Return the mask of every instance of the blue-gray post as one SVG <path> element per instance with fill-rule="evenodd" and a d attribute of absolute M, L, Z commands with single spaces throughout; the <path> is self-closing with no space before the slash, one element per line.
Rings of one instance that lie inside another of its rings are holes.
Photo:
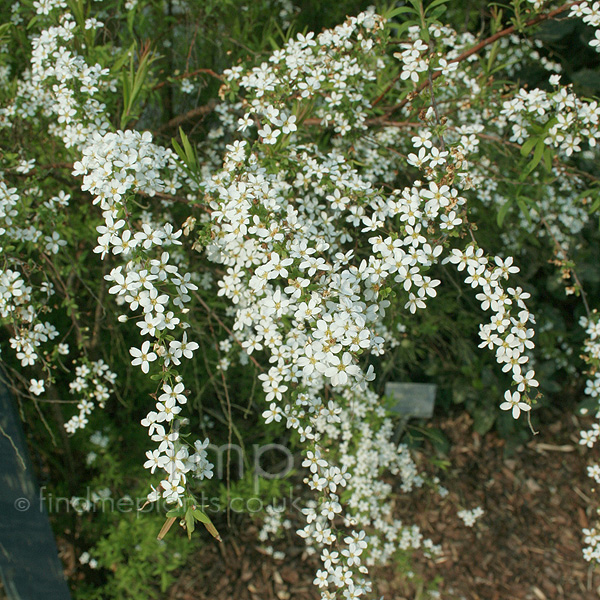
<path fill-rule="evenodd" d="M 0 382 L 0 571 L 5 593 L 10 600 L 70 600 L 70 593 L 63 574 L 62 565 L 57 553 L 56 543 L 32 468 L 20 421 L 17 415 L 12 398 L 4 386 Z"/>

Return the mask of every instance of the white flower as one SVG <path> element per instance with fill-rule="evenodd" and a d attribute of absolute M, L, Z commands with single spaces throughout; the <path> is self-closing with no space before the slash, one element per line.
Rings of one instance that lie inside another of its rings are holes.
<path fill-rule="evenodd" d="M 522 410 L 526 412 L 532 409 L 530 405 L 520 400 L 520 393 L 517 391 L 511 393 L 509 389 L 504 394 L 505 400 L 500 406 L 501 410 L 512 410 L 512 415 L 514 419 L 518 419 Z"/>
<path fill-rule="evenodd" d="M 37 396 L 41 395 L 45 390 L 44 382 L 43 380 L 39 380 L 31 379 L 30 382 L 29 391 Z"/>
<path fill-rule="evenodd" d="M 535 378 L 535 374 L 534 370 L 530 370 L 524 375 L 521 374 L 521 369 L 519 365 L 515 365 L 513 369 L 513 377 L 514 381 L 518 384 L 517 390 L 521 392 L 525 391 L 526 387 L 538 387 L 539 383 Z"/>
<path fill-rule="evenodd" d="M 329 366 L 325 369 L 324 374 L 327 377 L 331 378 L 332 385 L 345 385 L 348 381 L 348 376 L 357 375 L 360 373 L 360 369 L 357 365 L 353 364 L 353 360 L 352 355 L 348 352 L 344 352 L 341 359 L 338 356 L 334 355 L 329 358 Z"/>
<path fill-rule="evenodd" d="M 263 143 L 270 145 L 276 144 L 277 138 L 281 132 L 279 129 L 272 130 L 269 124 L 265 124 L 264 128 L 258 131 L 258 135 L 262 138 Z"/>
<path fill-rule="evenodd" d="M 262 416 L 267 424 L 273 421 L 280 422 L 282 419 L 282 411 L 275 403 L 271 403 L 270 408 L 262 413 Z"/>
<path fill-rule="evenodd" d="M 187 399 L 184 393 L 185 388 L 183 383 L 178 383 L 173 387 L 163 383 L 163 394 L 159 398 L 160 402 L 165 402 L 170 399 L 175 400 L 181 404 L 187 403 Z"/>
<path fill-rule="evenodd" d="M 145 341 L 142 345 L 141 349 L 133 348 L 135 347 L 130 348 L 129 352 L 134 358 L 131 363 L 133 366 L 140 365 L 143 372 L 148 374 L 149 368 L 149 363 L 154 361 L 157 359 L 157 355 L 153 352 L 150 351 L 150 341 Z"/>

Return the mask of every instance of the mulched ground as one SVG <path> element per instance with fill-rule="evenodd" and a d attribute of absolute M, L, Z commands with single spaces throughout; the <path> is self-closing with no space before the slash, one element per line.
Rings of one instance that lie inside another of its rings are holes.
<path fill-rule="evenodd" d="M 434 562 L 415 555 L 414 566 L 415 577 L 411 580 L 389 567 L 371 571 L 376 592 L 386 600 L 429 598 L 419 581 L 431 582 L 436 577 L 441 579 L 437 586 L 441 598 L 452 600 L 589 600 L 600 597 L 600 569 L 591 567 L 582 558 L 582 528 L 592 525 L 598 496 L 594 493 L 592 480 L 587 477 L 586 466 L 597 453 L 578 446 L 578 430 L 589 425 L 575 418 L 543 427 L 541 433 L 520 449 L 510 458 L 505 458 L 505 442 L 492 432 L 483 437 L 473 432 L 469 416 L 435 422 L 434 426 L 441 428 L 452 443 L 448 458 L 451 466 L 439 476 L 450 493 L 445 499 L 424 490 L 397 499 L 395 512 L 406 523 L 417 522 L 424 534 L 443 546 L 444 554 Z M 293 534 L 280 546 L 289 554 L 284 560 L 276 560 L 261 551 L 255 527 L 242 520 L 234 523 L 223 544 L 209 544 L 200 551 L 183 571 L 168 597 L 173 600 L 310 600 L 320 597 L 311 583 L 316 563 L 303 552 L 302 541 Z M 460 508 L 472 508 L 481 505 L 485 513 L 472 528 L 467 528 L 456 514 Z"/>

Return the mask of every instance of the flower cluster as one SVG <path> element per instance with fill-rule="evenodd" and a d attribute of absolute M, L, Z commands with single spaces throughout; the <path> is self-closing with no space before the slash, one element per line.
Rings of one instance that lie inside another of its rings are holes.
<path fill-rule="evenodd" d="M 77 24 L 70 12 L 62 14 L 59 25 L 50 27 L 32 39 L 31 68 L 19 82 L 13 103 L 0 109 L 0 124 L 10 128 L 15 118 L 36 122 L 40 117 L 56 119 L 48 128 L 50 133 L 60 137 L 67 148 L 85 144 L 91 134 L 109 129 L 106 111 L 106 106 L 94 97 L 102 90 L 115 90 L 115 81 L 110 76 L 110 70 L 97 63 L 89 65 L 83 56 L 73 49 Z M 100 27 L 102 22 L 96 21 L 94 27 Z"/>
<path fill-rule="evenodd" d="M 522 394 L 539 385 L 536 379 L 534 369 L 529 369 L 523 375 L 523 371 L 530 357 L 525 352 L 534 348 L 533 337 L 535 332 L 527 325 L 534 322 L 533 317 L 528 311 L 524 300 L 531 296 L 520 288 L 502 288 L 502 280 L 508 279 L 509 274 L 518 272 L 519 268 L 514 265 L 512 257 L 505 259 L 496 256 L 492 264 L 481 250 L 470 244 L 464 252 L 455 249 L 446 260 L 456 265 L 459 272 L 466 269 L 467 275 L 465 282 L 474 288 L 481 287 L 483 291 L 475 296 L 481 303 L 481 309 L 493 312 L 489 325 L 481 325 L 479 334 L 482 340 L 480 346 L 495 350 L 497 362 L 502 365 L 502 371 L 510 372 L 517 391 L 505 391 L 505 401 L 499 406 L 503 410 L 511 410 L 514 418 L 519 418 L 521 411 L 529 411 L 531 407 L 529 403 L 521 399 Z"/>
<path fill-rule="evenodd" d="M 299 94 L 298 114 L 302 113 L 303 86 L 280 75 L 279 65 L 299 60 L 311 46 L 313 61 L 339 36 L 336 29 L 313 42 L 301 36 L 282 50 L 271 67 L 266 63 L 248 75 L 233 70 L 230 76 L 246 94 L 245 102 L 270 120 L 252 146 L 245 140 L 230 145 L 221 169 L 201 184 L 212 196 L 213 239 L 207 246 L 208 257 L 226 268 L 218 290 L 236 306 L 233 333 L 249 354 L 266 352 L 272 365 L 260 378 L 268 407 L 262 414 L 266 422 L 283 422 L 310 446 L 303 464 L 310 472 L 305 481 L 319 499 L 305 510 L 307 525 L 298 531 L 309 547 L 320 549 L 324 568 L 317 573 L 318 586 L 328 590 L 344 589 L 347 598 L 359 597 L 369 590 L 365 567 L 390 558 L 396 548 L 424 547 L 428 551 L 438 551 L 416 529 L 388 519 L 390 488 L 374 478 L 385 468 L 399 475 L 405 492 L 423 483 L 405 446 L 395 447 L 389 440 L 392 428 L 378 396 L 368 388 L 375 373 L 364 357 L 383 354 L 393 336 L 386 325 L 386 312 L 398 304 L 410 314 L 426 307 L 441 282 L 428 273 L 442 262 L 455 262 L 460 271 L 467 267 L 467 285 L 482 287 L 482 307 L 495 313 L 491 323 L 481 331 L 505 371 L 510 371 L 521 395 L 537 384 L 532 370 L 520 373 L 528 358 L 523 352 L 533 347 L 529 322 L 533 320 L 523 301 L 528 296 L 520 288 L 504 290 L 502 282 L 518 270 L 510 259 L 489 258 L 472 246 L 443 255 L 455 230 L 464 227 L 465 197 L 442 181 L 444 174 L 465 168 L 465 149 L 460 143 L 441 151 L 424 135 L 414 141 L 420 155 L 407 161 L 423 168 L 430 181 L 386 192 L 350 165 L 335 148 L 326 154 L 306 140 L 300 141 L 300 126 L 278 150 L 277 161 L 270 165 L 271 148 L 280 136 L 270 127 L 283 118 L 278 108 L 291 87 Z M 358 96 L 360 84 L 348 80 L 343 93 Z M 349 20 L 342 32 L 360 23 L 367 29 L 367 15 Z M 244 134 L 250 121 L 248 114 L 235 127 Z M 348 533 L 338 532 L 335 523 L 344 523 Z M 372 35 L 376 35 L 378 19 L 372 18 Z M 327 69 L 336 63 L 327 56 Z M 323 102 L 317 87 L 313 94 Z M 331 559 L 330 546 L 338 548 Z M 531 408 L 523 400 L 521 410 Z M 335 453 L 330 440 L 337 440 Z"/>
<path fill-rule="evenodd" d="M 178 416 L 187 399 L 181 377 L 170 372 L 185 359 L 191 359 L 198 346 L 197 342 L 188 339 L 189 324 L 182 318 L 192 298 L 191 293 L 198 289 L 189 273 L 182 273 L 169 252 L 170 247 L 181 245 L 182 230 L 175 230 L 170 223 L 160 225 L 150 220 L 134 222 L 127 208 L 127 201 L 134 194 L 144 194 L 151 197 L 165 189 L 176 189 L 182 185 L 177 177 L 182 177 L 173 152 L 153 144 L 149 133 L 121 132 L 104 134 L 96 133 L 91 142 L 83 151 L 83 159 L 74 165 L 74 175 L 83 175 L 82 189 L 94 195 L 94 201 L 103 211 L 104 225 L 98 226 L 98 244 L 94 250 L 104 258 L 111 253 L 127 262 L 112 269 L 104 278 L 112 284 L 108 291 L 115 296 L 119 305 L 127 304 L 132 312 L 137 314 L 140 335 L 148 338 L 138 347 L 130 348 L 132 366 L 139 366 L 143 373 L 149 373 L 151 364 L 156 363 L 162 367 L 162 392 L 155 407 L 142 422 L 152 441 L 159 445 L 156 449 L 147 451 L 145 467 L 154 473 L 157 467 L 165 472 L 160 491 L 154 490 L 147 497 L 152 501 L 158 499 L 160 493 L 168 503 L 182 503 L 187 477 L 190 473 L 201 479 L 212 477 L 212 464 L 207 461 L 205 449 L 209 441 L 198 441 L 189 446 L 196 451 L 191 453 L 179 432 L 182 418 Z M 161 176 L 161 170 L 167 170 L 171 176 L 167 183 Z M 129 317 L 125 313 L 118 318 L 126 321 Z M 174 337 L 181 332 L 181 339 Z"/>
<path fill-rule="evenodd" d="M 297 129 L 296 120 L 300 114 L 289 113 L 289 96 L 295 99 L 299 109 L 305 100 L 318 101 L 314 111 L 315 117 L 325 126 L 331 124 L 336 132 L 343 136 L 355 129 L 365 129 L 368 102 L 361 90 L 365 84 L 376 80 L 377 70 L 385 67 L 383 61 L 374 50 L 382 44 L 383 19 L 373 12 L 366 12 L 348 19 L 344 24 L 315 36 L 311 33 L 291 39 L 282 49 L 273 53 L 267 62 L 244 73 L 242 67 L 235 67 L 224 71 L 230 90 L 236 92 L 241 88 L 252 94 L 252 100 L 242 103 L 247 112 L 238 121 L 239 131 L 244 131 L 253 124 L 253 115 L 266 120 L 259 134 L 266 145 L 275 144 L 279 136 L 286 137 Z M 284 99 L 276 92 L 285 88 L 289 95 Z M 354 51 L 359 46 L 360 54 Z"/>
<path fill-rule="evenodd" d="M 76 379 L 69 384 L 71 394 L 81 396 L 77 406 L 79 414 L 75 415 L 64 425 L 68 433 L 73 433 L 78 429 L 84 429 L 88 422 L 88 417 L 96 406 L 103 409 L 116 382 L 116 374 L 110 371 L 109 367 L 101 359 L 89 363 L 85 362 L 75 367 Z"/>
<path fill-rule="evenodd" d="M 182 384 L 169 373 L 171 369 L 192 356 L 199 344 L 187 338 L 189 324 L 181 319 L 196 287 L 189 273 L 180 273 L 173 248 L 180 244 L 181 230 L 177 231 L 169 222 L 161 225 L 149 214 L 136 219 L 125 203 L 136 193 L 152 198 L 157 194 L 175 193 L 186 179 L 171 150 L 153 145 L 150 134 L 133 131 L 108 132 L 110 124 L 105 105 L 96 99 L 103 93 L 117 90 L 109 69 L 97 63 L 90 64 L 76 48 L 86 47 L 77 44 L 80 33 L 74 16 L 67 12 L 61 16 L 59 25 L 51 26 L 32 38 L 31 68 L 20 78 L 13 103 L 0 109 L 0 123 L 10 128 L 16 118 L 35 123 L 49 121 L 48 132 L 61 140 L 66 148 L 76 148 L 81 157 L 73 166 L 73 176 L 83 176 L 82 190 L 92 195 L 102 211 L 104 224 L 97 226 L 98 244 L 94 251 L 105 258 L 109 253 L 122 259 L 125 263 L 112 269 L 106 280 L 112 283 L 109 292 L 117 296 L 117 303 L 138 312 L 140 335 L 154 340 L 152 350 L 148 339 L 130 350 L 133 365 L 148 373 L 152 362 L 157 360 L 163 368 L 163 392 L 154 410 L 148 414 L 149 434 L 159 449 L 147 453 L 154 461 L 153 473 L 157 465 L 166 472 L 161 491 L 168 502 L 180 502 L 187 473 L 192 471 L 201 478 L 211 476 L 211 466 L 206 459 L 205 443 L 196 442 L 196 451 L 191 453 L 179 439 L 178 404 L 185 402 L 185 395 L 178 393 Z M 16 322 L 13 346 L 22 365 L 33 365 L 37 357 L 36 346 L 59 335 L 51 324 L 34 322 L 37 312 L 30 306 L 32 290 L 16 270 L 6 269 L 2 274 L 2 316 Z M 85 394 L 78 406 L 79 414 L 72 417 L 66 425 L 69 433 L 85 426 L 95 402 L 102 407 L 107 395 L 102 379 L 114 384 L 114 376 L 102 362 L 94 362 L 76 367 L 76 378 L 71 385 L 71 392 Z M 21 230 L 9 227 L 17 216 L 18 194 L 2 182 L 2 216 L 6 224 L 0 231 L 13 238 L 23 234 Z M 55 230 L 40 240 L 47 254 L 56 254 L 66 243 Z M 68 205 L 69 197 L 62 192 L 44 203 L 49 212 Z M 29 389 L 35 396 L 44 392 L 44 380 L 31 379 Z M 24 174 L 30 173 L 35 165 L 34 161 L 20 161 L 15 171 Z M 46 15 L 63 4 L 49 2 L 37 7 L 39 14 Z M 87 19 L 85 31 L 103 28 L 103 23 L 96 19 Z M 59 355 L 69 352 L 63 343 L 58 348 Z M 161 171 L 170 173 L 168 178 L 161 178 Z M 28 235 L 37 243 L 40 235 Z M 52 294 L 52 286 L 47 284 L 47 293 Z"/>
<path fill-rule="evenodd" d="M 467 527 L 473 527 L 476 521 L 484 514 L 484 510 L 479 506 L 471 510 L 465 509 L 458 512 L 458 515 L 463 521 Z"/>
<path fill-rule="evenodd" d="M 30 367 L 37 375 L 29 380 L 28 391 L 35 396 L 45 395 L 47 385 L 54 382 L 52 371 L 58 363 L 63 369 L 62 358 L 72 351 L 64 335 L 52 321 L 61 322 L 55 314 L 61 296 L 65 305 L 72 302 L 61 275 L 67 270 L 60 267 L 68 242 L 62 236 L 68 218 L 65 212 L 72 196 L 63 189 L 50 193 L 40 188 L 37 159 L 16 156 L 7 163 L 8 170 L 0 172 L 0 235 L 3 241 L 4 261 L 0 273 L 0 320 L 11 329 L 10 344 L 22 367 Z M 84 142 L 92 132 L 108 128 L 104 105 L 92 98 L 100 89 L 107 90 L 114 85 L 109 78 L 109 71 L 98 64 L 88 65 L 83 57 L 74 50 L 76 23 L 70 12 L 60 17 L 60 24 L 31 37 L 32 52 L 30 66 L 16 82 L 16 92 L 12 101 L 0 108 L 0 128 L 8 129 L 25 120 L 35 126 L 47 123 L 48 133 L 61 139 L 67 148 Z M 70 390 L 83 396 L 77 406 L 79 414 L 72 417 L 65 426 L 70 433 L 84 426 L 94 406 L 103 406 L 116 377 L 102 361 L 89 361 L 86 340 L 74 317 L 75 307 L 69 309 L 76 332 L 77 349 L 83 354 Z M 34 2 L 37 15 L 47 15 L 55 9 L 65 8 L 66 2 Z M 17 174 L 25 184 L 19 188 L 7 185 L 8 176 Z M 13 22 L 19 23 L 19 10 L 14 10 Z"/>
<path fill-rule="evenodd" d="M 598 404 L 598 410 L 595 414 L 595 419 L 600 419 L 600 322 L 595 314 L 590 318 L 583 317 L 580 324 L 585 329 L 587 336 L 584 345 L 584 357 L 588 365 L 587 379 L 584 393 L 591 399 L 594 404 Z M 596 421 L 589 430 L 581 431 L 579 443 L 590 448 L 594 446 L 600 437 L 600 425 Z M 598 469 L 598 465 L 593 465 L 590 469 L 590 476 L 595 478 Z M 586 408 L 585 410 L 586 414 L 590 410 Z"/>
<path fill-rule="evenodd" d="M 600 3 L 596 2 L 590 2 L 586 0 L 577 3 L 570 9 L 570 17 L 580 17 L 583 22 L 595 28 L 594 37 L 589 43 L 590 47 L 594 48 L 598 52 L 600 52 Z"/>
<path fill-rule="evenodd" d="M 585 329 L 587 337 L 584 344 L 584 357 L 588 365 L 587 379 L 584 393 L 591 401 L 595 410 L 594 416 L 595 420 L 590 429 L 581 431 L 579 444 L 592 449 L 600 437 L 600 321 L 595 313 L 590 318 L 582 317 L 580 325 Z M 600 532 L 595 528 L 583 529 L 584 536 L 584 543 L 588 545 L 583 549 L 583 555 L 586 561 L 600 563 Z M 595 462 L 587 467 L 588 476 L 596 482 L 600 482 L 600 464 Z M 580 411 L 584 414 L 589 413 L 589 408 L 585 408 Z"/>

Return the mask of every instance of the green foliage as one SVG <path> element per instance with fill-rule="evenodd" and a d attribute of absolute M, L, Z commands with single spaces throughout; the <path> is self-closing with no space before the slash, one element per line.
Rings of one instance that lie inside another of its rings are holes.
<path fill-rule="evenodd" d="M 172 534 L 167 540 L 157 540 L 157 534 L 164 519 L 161 515 L 144 513 L 120 514 L 119 519 L 105 530 L 102 537 L 90 551 L 98 558 L 99 568 L 103 570 L 97 577 L 100 581 L 82 586 L 77 592 L 77 597 L 83 600 L 104 600 L 110 598 L 118 599 L 127 598 L 132 600 L 161 599 L 175 580 L 177 569 L 184 565 L 194 548 L 183 535 Z"/>
<path fill-rule="evenodd" d="M 122 72 L 121 80 L 123 93 L 123 111 L 120 121 L 120 128 L 124 129 L 128 122 L 132 119 L 139 117 L 140 105 L 151 87 L 151 82 L 147 80 L 152 63 L 159 59 L 153 52 L 146 46 L 139 49 L 136 57 L 132 47 L 130 51 L 129 62 L 129 70 Z"/>

